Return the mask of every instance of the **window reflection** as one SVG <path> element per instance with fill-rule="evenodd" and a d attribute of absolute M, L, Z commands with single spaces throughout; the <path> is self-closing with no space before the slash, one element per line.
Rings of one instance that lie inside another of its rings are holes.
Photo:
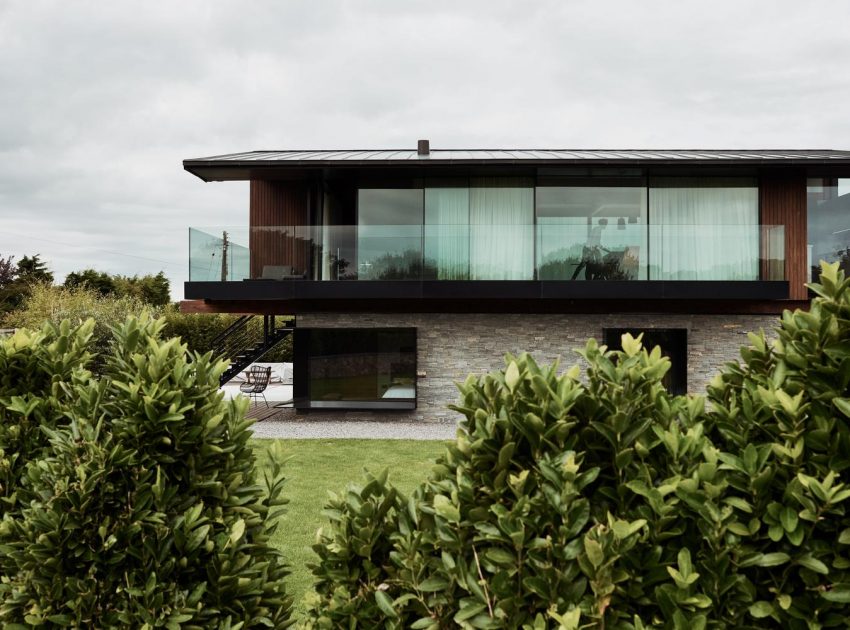
<path fill-rule="evenodd" d="M 394 280 L 417 279 L 422 277 L 423 190 L 419 188 L 406 189 L 359 189 L 358 194 L 358 278 L 364 280 Z"/>
<path fill-rule="evenodd" d="M 330 329 L 312 328 L 299 333 L 297 343 L 306 343 L 306 354 L 304 361 L 308 386 L 307 400 L 299 401 L 300 406 L 338 408 L 386 408 L 409 409 L 415 408 L 416 394 L 416 328 L 376 328 Z M 295 351 L 299 353 L 305 350 L 299 346 Z"/>
<path fill-rule="evenodd" d="M 843 272 L 850 274 L 850 178 L 812 178 L 807 181 L 807 204 L 808 224 L 807 228 L 809 281 L 817 282 L 819 278 L 821 260 L 832 263 L 839 262 Z"/>
<path fill-rule="evenodd" d="M 536 209 L 537 213 L 537 244 L 538 278 L 542 280 L 633 280 L 646 278 L 646 188 L 642 186 L 577 186 L 544 186 L 537 189 Z"/>

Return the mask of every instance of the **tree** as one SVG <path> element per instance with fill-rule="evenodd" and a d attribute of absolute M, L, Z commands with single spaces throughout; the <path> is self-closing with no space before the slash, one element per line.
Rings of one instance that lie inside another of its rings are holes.
<path fill-rule="evenodd" d="M 25 256 L 18 261 L 17 268 L 19 280 L 28 284 L 34 282 L 48 282 L 52 283 L 54 279 L 53 273 L 49 269 L 46 263 L 40 258 L 40 254 L 34 254 L 32 257 Z"/>
<path fill-rule="evenodd" d="M 116 292 L 116 283 L 110 275 L 104 272 L 99 272 L 90 268 L 77 272 L 72 272 L 67 275 L 63 285 L 67 288 L 72 288 L 85 286 L 105 296 Z"/>
<path fill-rule="evenodd" d="M 13 282 L 16 277 L 16 270 L 13 264 L 13 256 L 11 256 L 4 258 L 0 255 L 0 289 Z"/>
<path fill-rule="evenodd" d="M 164 306 L 170 303 L 170 282 L 161 270 L 157 275 L 131 276 L 123 276 L 117 275 L 112 277 L 115 287 L 115 293 L 122 296 L 133 297 L 154 306 Z"/>
<path fill-rule="evenodd" d="M 170 303 L 170 283 L 164 273 L 160 272 L 155 275 L 133 276 L 112 275 L 89 268 L 68 274 L 64 283 L 65 288 L 85 287 L 97 292 L 103 296 L 127 297 L 139 300 L 156 307 L 164 306 Z"/>
<path fill-rule="evenodd" d="M 0 258 L 0 316 L 19 307 L 29 293 L 32 285 L 42 283 L 52 283 L 53 275 L 41 259 L 39 253 L 30 257 L 26 255 L 18 261 L 16 266 L 12 264 L 13 257 Z"/>

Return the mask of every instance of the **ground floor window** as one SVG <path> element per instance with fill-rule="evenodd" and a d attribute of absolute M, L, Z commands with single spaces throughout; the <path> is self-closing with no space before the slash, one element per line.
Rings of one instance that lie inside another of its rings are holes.
<path fill-rule="evenodd" d="M 416 405 L 416 328 L 305 328 L 295 330 L 294 347 L 294 392 L 295 406 L 301 408 L 367 409 L 414 409 Z"/>
<path fill-rule="evenodd" d="M 664 377 L 663 383 L 671 394 L 687 394 L 687 329 L 650 329 L 628 328 L 605 328 L 603 336 L 603 342 L 610 350 L 622 350 L 621 340 L 622 334 L 629 333 L 636 337 L 639 333 L 643 333 L 642 341 L 645 348 L 651 349 L 656 346 L 661 346 L 662 354 L 671 360 L 671 368 Z"/>

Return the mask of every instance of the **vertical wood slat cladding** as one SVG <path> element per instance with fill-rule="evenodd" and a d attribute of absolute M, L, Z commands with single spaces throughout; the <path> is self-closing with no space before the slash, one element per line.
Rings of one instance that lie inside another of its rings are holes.
<path fill-rule="evenodd" d="M 798 300 L 807 299 L 808 291 L 806 287 L 808 269 L 807 254 L 807 212 L 806 179 L 803 172 L 778 176 L 768 175 L 760 178 L 760 190 L 761 224 L 766 225 L 783 225 L 785 236 L 785 277 L 789 282 L 789 298 Z"/>
<path fill-rule="evenodd" d="M 264 230 L 259 228 L 267 227 L 284 228 L 290 226 L 309 226 L 309 213 L 310 193 L 308 184 L 300 182 L 285 182 L 258 180 L 251 180 L 250 187 L 249 221 L 251 229 L 249 236 L 251 278 L 262 277 L 263 267 L 269 265 L 291 265 L 296 274 L 305 273 L 308 269 L 310 254 L 309 232 L 302 228 L 295 236 L 293 230 L 273 229 Z"/>

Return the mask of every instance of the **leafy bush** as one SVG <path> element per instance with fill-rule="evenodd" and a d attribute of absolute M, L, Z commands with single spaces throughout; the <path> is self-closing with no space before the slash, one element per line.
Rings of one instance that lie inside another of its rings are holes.
<path fill-rule="evenodd" d="M 0 517 L 8 512 L 15 513 L 20 507 L 18 491 L 25 466 L 30 461 L 41 457 L 48 443 L 43 429 L 54 429 L 58 422 L 64 422 L 64 412 L 71 400 L 69 392 L 75 382 L 88 376 L 85 369 L 91 362 L 93 356 L 89 349 L 94 323 L 90 320 L 75 329 L 66 321 L 59 325 L 46 323 L 39 332 L 20 329 L 11 337 L 0 340 Z"/>
<path fill-rule="evenodd" d="M 208 355 L 189 357 L 178 339 L 159 340 L 163 323 L 146 316 L 128 319 L 115 333 L 115 342 L 100 379 L 78 366 L 87 360 L 86 342 L 93 326 L 90 321 L 74 331 L 67 322 L 58 327 L 47 324 L 40 335 L 22 331 L 0 343 L 0 411 L 3 415 L 5 457 L 16 456 L 16 464 L 5 477 L 16 483 L 16 510 L 7 510 L 0 524 L 0 557 L 4 576 L 0 582 L 0 617 L 7 628 L 15 624 L 87 627 L 249 628 L 290 626 L 290 603 L 284 588 L 285 564 L 268 542 L 283 503 L 279 462 L 275 462 L 263 485 L 257 477 L 243 399 L 226 402 L 218 391 L 218 377 L 226 365 Z M 13 383 L 17 373 L 36 362 L 43 373 L 33 378 L 27 394 L 17 396 Z M 14 442 L 7 438 L 15 427 L 31 428 L 40 425 L 46 444 Z M 19 454 L 42 448 L 40 456 L 24 463 Z"/>
<path fill-rule="evenodd" d="M 835 266 L 825 266 L 810 313 L 786 313 L 773 348 L 758 334 L 743 355 L 745 365 L 732 364 L 711 384 L 709 413 L 702 397 L 670 397 L 660 382 L 670 365 L 657 348 L 648 353 L 636 339 L 624 335 L 622 352 L 609 352 L 591 339 L 583 353 L 589 366 L 585 385 L 579 382 L 577 366 L 559 376 L 557 365 L 541 368 L 527 355 L 507 357 L 505 370 L 468 380 L 460 388 L 462 421 L 456 442 L 437 463 L 430 479 L 405 498 L 381 476 L 332 499 L 326 511 L 331 525 L 317 540 L 316 591 L 307 622 L 310 627 L 468 628 L 646 628 L 760 627 L 767 621 L 786 628 L 846 627 L 850 597 L 850 518 L 844 512 L 850 489 L 838 480 L 850 457 L 847 421 L 850 406 L 850 284 Z"/>
<path fill-rule="evenodd" d="M 170 304 L 170 283 L 162 271 L 155 275 L 131 276 L 112 275 L 89 268 L 79 271 L 68 273 L 63 284 L 67 288 L 86 287 L 97 292 L 102 295 L 126 296 L 138 299 L 152 306 L 162 307 Z"/>
<path fill-rule="evenodd" d="M 177 336 L 186 344 L 191 352 L 204 353 L 215 350 L 213 343 L 214 339 L 236 321 L 238 315 L 224 314 L 203 314 L 181 313 L 176 306 L 172 305 L 164 309 L 163 313 L 165 324 L 163 335 L 167 337 Z M 262 357 L 261 361 L 272 362 L 292 362 L 292 340 L 291 336 L 284 339 L 267 354 Z M 254 329 L 254 335 L 260 335 L 262 330 L 263 322 L 261 317 L 256 317 L 250 324 Z M 278 318 L 278 325 L 281 325 L 281 318 Z"/>
<path fill-rule="evenodd" d="M 19 328 L 41 329 L 45 322 L 51 322 L 57 325 L 64 320 L 69 320 L 73 326 L 91 319 L 95 321 L 91 347 L 99 353 L 107 351 L 112 342 L 112 328 L 123 323 L 128 316 L 137 316 L 147 311 L 156 316 L 159 312 L 142 300 L 134 297 L 103 296 L 96 290 L 85 286 L 69 288 L 56 286 L 43 282 L 31 285 L 29 293 L 25 298 L 20 308 L 9 313 L 5 320 L 6 325 Z"/>
<path fill-rule="evenodd" d="M 99 288 L 82 283 L 78 286 L 60 287 L 45 283 L 36 283 L 31 286 L 20 308 L 9 313 L 3 322 L 8 326 L 35 329 L 40 329 L 45 322 L 59 323 L 67 319 L 73 324 L 78 324 L 92 318 L 95 322 L 91 347 L 101 354 L 107 350 L 112 342 L 111 329 L 122 324 L 128 316 L 137 316 L 145 312 L 164 317 L 163 337 L 179 337 L 188 347 L 188 351 L 203 354 L 214 349 L 212 341 L 238 318 L 234 314 L 191 314 L 181 313 L 176 306 L 154 307 L 143 298 L 126 295 L 102 294 Z M 269 361 L 292 361 L 292 338 L 286 338 L 262 359 Z M 262 320 L 258 319 L 252 323 L 258 333 L 262 328 Z M 96 358 L 94 367 L 100 369 L 102 361 Z"/>
<path fill-rule="evenodd" d="M 310 622 L 315 627 L 338 627 L 356 620 L 368 626 L 437 628 L 455 625 L 484 628 L 537 626 L 558 620 L 567 627 L 580 617 L 613 623 L 639 611 L 648 618 L 662 613 L 654 590 L 663 586 L 670 590 L 670 608 L 684 618 L 696 607 L 665 569 L 689 553 L 661 540 L 696 526 L 672 517 L 663 497 L 648 496 L 661 479 L 693 471 L 678 460 L 656 470 L 667 448 L 664 439 L 701 444 L 697 429 L 691 434 L 680 427 L 694 424 L 702 403 L 668 396 L 659 381 L 670 365 L 657 349 L 649 354 L 627 336 L 622 353 L 606 353 L 591 340 L 584 352 L 590 367 L 587 386 L 579 382 L 577 367 L 560 376 L 556 365 L 540 369 L 530 356 L 508 357 L 505 371 L 467 380 L 461 388 L 462 403 L 455 408 L 464 415 L 456 444 L 438 461 L 430 480 L 407 499 L 381 479 L 371 479 L 363 490 L 354 487 L 327 506 L 332 526 L 315 547 L 320 560 L 313 570 L 318 578 Z M 624 484 L 635 480 L 634 490 Z"/>
<path fill-rule="evenodd" d="M 213 350 L 212 341 L 237 320 L 237 316 L 228 314 L 192 314 L 180 312 L 176 305 L 171 305 L 163 310 L 164 324 L 163 333 L 165 337 L 180 337 L 182 342 L 186 344 L 191 352 L 205 353 Z"/>
<path fill-rule="evenodd" d="M 709 397 L 714 406 L 710 415 L 728 485 L 725 501 L 736 508 L 736 521 L 732 529 L 737 537 L 738 577 L 749 598 L 751 616 L 770 619 L 784 628 L 845 627 L 850 616 L 850 518 L 847 512 L 850 487 L 846 482 L 850 465 L 850 296 L 850 282 L 836 264 L 821 264 L 820 283 L 810 286 L 820 297 L 813 300 L 809 311 L 785 312 L 775 342 L 768 344 L 763 334 L 749 336 L 753 345 L 743 350 L 744 365 L 732 364 L 710 384 Z"/>

